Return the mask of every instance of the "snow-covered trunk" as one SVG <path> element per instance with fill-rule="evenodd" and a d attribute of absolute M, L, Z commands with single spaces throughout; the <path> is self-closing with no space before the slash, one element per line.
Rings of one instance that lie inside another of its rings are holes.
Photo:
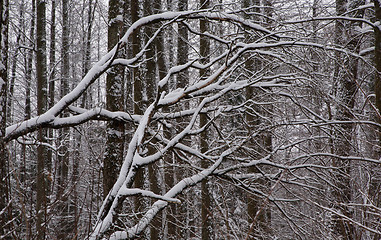
<path fill-rule="evenodd" d="M 6 144 L 4 140 L 6 123 L 6 116 L 7 94 L 7 85 L 8 79 L 7 75 L 8 39 L 8 1 L 6 0 L 0 2 L 0 238 L 11 239 L 11 236 L 7 235 L 10 233 L 10 222 L 9 224 L 11 210 L 10 206 L 9 191 L 9 184 L 8 163 L 8 156 L 6 146 Z"/>
<path fill-rule="evenodd" d="M 123 160 L 124 142 L 124 125 L 123 121 L 114 120 L 107 122 L 107 139 L 103 162 L 103 193 L 106 197 L 113 186 L 117 177 Z M 109 111 L 124 111 L 124 68 L 120 66 L 116 66 L 107 71 L 106 84 L 106 106 Z M 108 33 L 108 50 L 110 51 L 118 42 L 123 29 L 123 5 L 121 1 L 111 0 L 109 2 L 108 18 L 109 22 Z M 117 57 L 122 57 L 120 52 Z"/>
<path fill-rule="evenodd" d="M 46 67 L 47 69 L 46 48 L 46 1 L 42 0 L 37 0 L 37 20 L 36 28 L 37 26 L 36 59 L 37 83 L 37 114 L 40 115 L 46 112 L 47 108 L 47 74 Z M 48 199 L 47 195 L 48 191 L 48 180 L 47 175 L 49 172 L 47 168 L 49 164 L 47 161 L 47 152 L 46 147 L 41 144 L 39 144 L 37 148 L 37 202 L 36 206 L 37 218 L 37 239 L 45 239 L 46 235 L 47 219 L 47 209 Z M 40 128 L 38 130 L 38 134 L 37 138 L 40 143 L 46 142 L 46 129 Z"/>

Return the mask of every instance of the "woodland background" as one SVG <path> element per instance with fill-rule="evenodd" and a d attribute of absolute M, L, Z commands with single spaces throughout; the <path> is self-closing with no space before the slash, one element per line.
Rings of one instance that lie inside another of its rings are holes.
<path fill-rule="evenodd" d="M 304 239 L 376 240 L 381 239 L 381 19 L 380 0 L 354 0 L 156 0 L 61 0 L 0 0 L 0 239 Z"/>

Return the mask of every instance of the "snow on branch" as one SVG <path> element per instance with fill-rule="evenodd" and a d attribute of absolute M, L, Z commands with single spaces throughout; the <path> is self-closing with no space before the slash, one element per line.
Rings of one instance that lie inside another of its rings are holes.
<path fill-rule="evenodd" d="M 147 197 L 149 197 L 162 200 L 165 201 L 175 203 L 181 203 L 181 201 L 175 198 L 168 197 L 159 195 L 147 190 L 140 189 L 136 188 L 128 188 L 124 186 L 120 189 L 120 195 L 123 196 L 128 196 L 141 195 Z"/>

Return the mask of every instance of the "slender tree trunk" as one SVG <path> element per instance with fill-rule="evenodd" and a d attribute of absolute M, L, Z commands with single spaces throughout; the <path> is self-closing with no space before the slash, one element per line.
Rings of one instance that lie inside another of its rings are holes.
<path fill-rule="evenodd" d="M 212 220 L 211 203 L 208 179 L 204 179 L 201 183 L 201 195 L 202 199 L 201 206 L 202 235 L 202 240 L 214 239 L 212 225 Z M 200 54 L 203 58 L 202 62 L 204 63 L 208 62 L 209 58 L 210 50 L 210 43 L 209 39 L 205 36 L 200 36 Z M 200 149 L 203 154 L 209 149 L 208 142 L 208 133 L 205 129 L 200 135 Z M 200 32 L 202 33 L 208 31 L 208 22 L 205 20 L 200 20 Z M 208 118 L 206 113 L 204 114 L 200 114 L 200 128 L 204 127 L 208 122 Z M 209 0 L 200 0 L 201 9 L 207 9 L 209 6 Z M 201 168 L 206 169 L 209 165 L 208 160 L 202 159 L 201 162 Z M 200 70 L 199 74 L 200 74 L 201 79 L 207 77 L 208 72 L 205 70 Z"/>
<path fill-rule="evenodd" d="M 4 237 L 4 239 L 11 239 L 11 236 L 8 235 L 11 228 L 8 222 L 11 218 L 11 211 L 9 189 L 9 180 L 8 157 L 8 153 L 6 147 L 6 143 L 4 140 L 6 124 L 7 91 L 8 75 L 7 77 L 8 49 L 8 24 L 9 4 L 7 0 L 5 2 L 4 0 L 0 2 L 0 236 Z"/>
<path fill-rule="evenodd" d="M 150 50 L 146 52 L 146 59 L 149 59 L 146 64 L 145 89 L 147 96 L 147 105 L 151 104 L 155 100 L 156 92 L 156 72 L 158 66 L 156 63 L 159 59 L 159 55 L 163 55 L 163 52 L 159 52 L 157 48 L 159 39 L 157 38 L 151 46 Z M 159 186 L 158 179 L 159 166 L 157 165 L 160 163 L 154 163 L 150 165 L 149 164 L 148 169 L 150 190 L 157 194 L 161 194 L 161 190 Z M 152 222 L 150 229 L 150 240 L 157 240 L 162 238 L 161 236 L 163 233 L 161 226 L 162 224 L 162 214 L 158 214 Z M 158 13 L 161 7 L 161 1 L 159 0 L 153 2 L 149 0 L 144 0 L 144 15 L 149 16 L 153 14 Z M 155 25 L 150 26 L 146 26 L 145 29 L 146 43 L 154 32 L 157 27 L 156 23 Z M 155 150 L 154 146 L 148 146 L 148 155 L 154 154 Z M 152 199 L 150 204 L 153 204 L 156 200 Z"/>
<path fill-rule="evenodd" d="M 83 128 L 80 128 L 81 132 L 78 131 L 74 131 L 75 146 L 73 150 L 73 168 L 72 177 L 71 181 L 73 186 L 72 200 L 74 217 L 74 240 L 76 240 L 80 231 L 78 228 L 79 220 L 78 203 L 78 186 L 77 188 L 79 177 L 79 166 L 84 163 L 81 157 L 82 143 L 82 134 L 81 134 Z M 88 4 L 87 15 L 87 24 L 86 33 L 83 39 L 84 39 L 83 45 L 85 48 L 83 59 L 82 77 L 84 77 L 90 69 L 91 53 L 91 41 L 92 37 L 93 15 L 94 13 L 93 8 L 93 1 L 89 0 Z M 93 204 L 92 192 L 96 183 L 94 180 L 94 170 L 91 170 L 91 178 L 90 182 L 91 186 L 91 197 L 89 197 L 90 201 L 89 205 L 90 211 L 89 210 L 90 215 L 88 218 L 88 233 L 92 225 L 92 221 L 91 212 Z M 93 96 L 90 92 L 95 89 L 91 87 L 84 92 L 81 104 L 81 108 L 86 108 L 90 106 L 90 102 Z M 93 166 L 94 161 L 93 161 L 92 157 L 89 157 L 89 166 Z M 88 93 L 91 96 L 88 99 Z"/>
<path fill-rule="evenodd" d="M 375 50 L 374 60 L 374 64 L 376 68 L 375 77 L 375 89 L 374 89 L 376 97 L 376 105 L 378 112 L 376 115 L 376 121 L 381 125 L 381 28 L 374 28 Z M 380 170 L 379 166 L 374 169 L 374 173 L 371 177 L 370 190 L 370 196 L 374 205 L 379 208 L 381 207 L 381 177 Z M 375 159 L 379 159 L 381 154 L 381 132 L 379 129 L 375 129 L 377 137 L 378 137 L 377 141 L 378 145 L 375 155 L 377 155 Z M 376 21 L 381 21 L 381 5 L 380 1 L 374 0 Z M 381 239 L 381 234 L 375 234 L 372 240 Z"/>
<path fill-rule="evenodd" d="M 172 204 L 167 207 L 166 212 L 167 235 L 168 239 L 185 239 L 187 229 L 181 226 L 186 226 L 186 217 L 187 205 L 185 199 L 183 199 L 181 205 L 176 205 Z M 183 169 L 176 167 L 178 160 L 173 154 L 167 154 L 165 162 L 170 164 L 164 169 L 165 179 L 167 190 L 175 185 L 175 179 L 183 179 L 184 176 Z M 178 26 L 177 51 L 177 65 L 185 64 L 188 60 L 188 31 L 184 25 L 180 24 Z M 185 88 L 189 76 L 188 71 L 184 71 L 177 76 L 176 88 Z M 184 11 L 188 10 L 188 0 L 179 0 L 177 8 L 178 11 Z M 157 52 L 163 56 L 164 48 L 162 39 L 159 40 L 157 46 Z M 168 140 L 171 136 L 171 130 L 164 127 L 164 131 Z M 178 119 L 176 123 L 180 126 L 184 119 Z M 183 141 L 189 140 L 188 138 Z M 170 109 L 166 110 L 170 112 Z"/>
<path fill-rule="evenodd" d="M 56 51 L 55 47 L 56 43 L 56 8 L 56 4 L 55 0 L 51 0 L 51 12 L 50 31 L 50 35 L 49 58 L 49 65 L 48 88 L 48 107 L 50 108 L 54 105 L 55 87 L 55 57 Z M 53 129 L 48 129 L 48 137 L 47 141 L 50 145 L 54 145 L 54 133 Z M 49 165 L 53 163 L 53 149 L 51 148 L 47 148 L 47 157 L 49 164 Z M 52 167 L 51 166 L 47 168 L 49 168 L 49 172 L 51 172 Z M 51 184 L 49 184 L 48 187 L 50 189 Z"/>
<path fill-rule="evenodd" d="M 92 0 L 89 0 L 88 6 L 87 17 L 87 29 L 86 33 L 84 37 L 84 42 L 83 44 L 85 48 L 85 50 L 83 62 L 83 71 L 82 75 L 85 76 L 89 70 L 90 69 L 91 57 L 91 39 L 92 35 L 93 17 L 94 12 L 93 8 L 93 4 Z M 92 85 L 88 90 L 83 93 L 82 104 L 81 102 L 81 107 L 86 108 L 88 107 L 88 98 L 92 99 Z"/>
<path fill-rule="evenodd" d="M 33 50 L 35 37 L 35 24 L 36 16 L 35 18 L 36 8 L 36 1 L 32 0 L 32 10 L 30 24 L 30 34 L 29 32 L 30 39 L 30 43 L 28 44 L 29 48 L 27 52 L 26 63 L 26 76 L 25 97 L 25 101 L 24 120 L 31 118 L 31 91 L 32 73 L 34 54 Z M 22 147 L 23 159 L 22 168 L 23 176 L 23 181 L 26 186 L 28 186 L 30 180 L 27 176 L 28 169 L 27 158 L 27 148 L 23 143 Z M 26 229 L 26 233 L 27 231 L 26 237 L 28 240 L 32 238 L 32 226 L 31 219 L 28 219 L 26 213 L 24 218 Z M 30 204 L 29 208 L 32 208 L 33 204 L 33 200 L 26 197 L 25 196 L 23 201 Z M 32 177 L 36 175 L 35 168 L 31 168 L 32 174 L 31 172 Z M 36 191 L 32 184 L 32 191 Z M 33 194 L 29 193 L 31 195 Z"/>
<path fill-rule="evenodd" d="M 257 196 L 251 193 L 247 197 L 247 205 L 249 229 L 248 230 L 248 239 L 269 239 L 271 230 L 271 212 L 269 207 L 266 203 L 266 199 L 261 196 Z M 253 157 L 253 159 L 261 159 L 271 152 L 272 144 L 272 140 L 270 132 L 264 131 L 248 142 L 248 155 Z M 248 131 L 251 135 L 267 123 L 259 116 L 267 116 L 271 118 L 268 112 L 270 112 L 270 107 L 264 106 L 253 105 L 248 109 L 246 111 L 245 118 L 247 125 Z M 251 16 L 248 17 L 255 22 L 260 22 L 261 8 L 261 1 L 257 0 L 243 0 L 243 9 L 252 7 L 250 11 L 255 13 Z M 253 73 L 260 71 L 263 64 L 259 59 L 253 58 L 253 56 L 248 56 L 245 63 L 245 67 L 247 70 L 247 78 L 251 78 Z M 248 87 L 246 90 L 246 100 L 254 99 L 256 101 L 269 101 L 266 96 L 266 91 L 270 89 L 262 90 L 256 89 L 252 87 Z M 251 187 L 265 193 L 269 192 L 269 181 L 263 177 L 251 183 Z M 248 173 L 256 174 L 260 174 L 263 172 L 257 166 L 253 166 L 248 169 Z M 249 35 L 245 35 L 246 39 L 251 42 L 254 40 L 255 36 Z M 271 4 L 268 0 L 266 4 Z M 254 108 L 254 112 L 250 110 Z M 261 97 L 259 100 L 257 96 Z M 257 111 L 260 115 L 256 114 Z"/>
<path fill-rule="evenodd" d="M 375 75 L 375 87 L 376 101 L 376 105 L 378 112 L 378 121 L 381 122 L 381 70 L 381 31 L 379 28 L 375 28 L 375 56 L 374 60 L 376 69 L 377 71 Z M 376 21 L 381 21 L 381 4 L 378 0 L 374 0 Z M 380 131 L 379 135 L 380 143 L 381 141 L 381 133 Z"/>
<path fill-rule="evenodd" d="M 143 92 L 142 81 L 140 76 L 140 72 L 138 68 L 134 68 L 132 73 L 133 89 L 133 96 L 134 104 L 133 108 L 134 114 L 142 115 L 143 113 L 142 109 L 143 105 Z M 131 0 L 130 5 L 131 3 L 131 21 L 132 23 L 136 22 L 139 18 L 139 11 L 140 7 L 139 0 Z M 140 46 L 140 32 L 135 32 L 132 36 L 132 55 L 135 56 L 139 52 Z M 144 184 L 144 168 L 139 168 L 136 174 L 134 184 L 136 188 L 142 188 Z M 137 213 L 138 220 L 142 216 L 141 212 L 143 211 L 143 202 L 141 197 L 135 197 L 134 201 L 135 209 Z"/>
<path fill-rule="evenodd" d="M 9 86 L 8 95 L 7 100 L 8 98 L 7 115 L 7 121 L 11 123 L 12 123 L 13 107 L 13 100 L 14 90 L 16 75 L 17 62 L 19 53 L 20 42 L 22 37 L 22 29 L 24 18 L 24 5 L 23 1 L 21 1 L 19 7 L 19 23 L 17 35 L 16 40 L 16 45 L 14 51 L 14 53 L 11 59 L 12 60 L 11 75 L 9 81 Z"/>
<path fill-rule="evenodd" d="M 33 65 L 34 53 L 33 48 L 34 46 L 35 34 L 36 14 L 35 16 L 36 10 L 36 0 L 32 0 L 32 15 L 30 33 L 30 41 L 31 41 L 29 45 L 30 49 L 28 50 L 26 73 L 26 85 L 25 90 L 26 94 L 25 99 L 25 114 L 24 119 L 30 119 L 31 117 L 31 101 L 30 97 L 31 93 L 30 88 L 31 88 L 32 76 Z"/>
<path fill-rule="evenodd" d="M 188 30 L 186 26 L 180 24 L 178 29 L 179 33 L 177 50 L 178 48 L 177 57 L 178 65 L 182 65 L 188 62 L 189 47 L 188 38 L 189 38 L 188 34 Z M 185 228 L 187 219 L 186 218 L 186 214 L 189 210 L 185 199 L 180 206 L 173 206 L 177 208 L 177 219 L 175 227 L 176 227 L 176 237 L 182 239 L 186 239 L 188 229 Z M 189 72 L 190 71 L 186 70 L 177 76 L 177 80 L 176 87 L 179 88 L 185 88 L 189 81 Z M 188 11 L 188 0 L 179 0 L 178 7 L 179 11 Z M 177 179 L 182 179 L 186 176 L 183 171 L 186 169 L 177 168 L 174 174 Z M 191 138 L 185 138 L 184 141 L 191 141 Z M 179 119 L 178 122 L 179 123 L 183 121 L 183 119 Z M 179 225 L 184 227 L 178 227 Z M 187 108 L 187 105 L 184 107 Z M 184 121 L 187 122 L 187 120 Z M 176 158 L 173 159 L 176 160 Z"/>
<path fill-rule="evenodd" d="M 107 140 L 106 149 L 104 155 L 103 177 L 104 185 L 104 196 L 106 196 L 111 189 L 117 177 L 123 160 L 124 142 L 124 122 L 114 120 L 107 123 Z M 124 111 L 124 90 L 123 88 L 124 84 L 123 80 L 124 76 L 124 72 L 123 67 L 114 67 L 108 72 L 106 80 L 106 105 L 108 110 L 113 111 Z M 119 40 L 119 36 L 123 27 L 123 21 L 117 17 L 123 15 L 123 6 L 121 1 L 113 0 L 109 0 L 109 17 L 108 40 L 108 49 L 111 50 L 116 45 Z"/>
<path fill-rule="evenodd" d="M 37 73 L 37 114 L 40 115 L 47 111 L 47 86 L 46 65 L 47 65 L 46 52 L 46 1 L 42 0 L 37 0 L 37 40 L 36 44 L 37 48 L 36 69 Z M 37 240 L 46 239 L 47 215 L 47 204 L 48 200 L 47 195 L 47 172 L 46 166 L 47 152 L 45 147 L 41 144 L 39 144 L 37 148 L 37 202 L 36 206 L 37 216 Z M 37 138 L 40 143 L 45 142 L 46 142 L 46 129 L 39 129 Z"/>
<path fill-rule="evenodd" d="M 48 83 L 49 89 L 49 108 L 53 106 L 54 105 L 55 79 L 55 61 L 56 47 L 55 49 L 56 41 L 56 2 L 55 0 L 51 0 L 51 12 L 50 33 L 50 42 L 49 63 L 50 72 L 49 79 L 49 85 Z M 50 134 L 53 132 L 49 132 L 49 138 L 50 136 L 51 138 Z"/>
<path fill-rule="evenodd" d="M 336 119 L 344 121 L 351 121 L 353 118 L 352 111 L 355 104 L 355 96 L 357 89 L 356 83 L 357 75 L 358 61 L 354 59 L 346 57 L 336 51 L 336 64 L 334 73 L 336 84 L 336 93 L 341 105 L 338 107 Z M 351 163 L 347 160 L 343 160 L 333 159 L 333 166 L 338 169 L 333 172 L 335 184 L 335 187 L 332 192 L 335 203 L 334 208 L 339 212 L 352 219 L 353 215 L 348 206 L 352 199 L 351 186 L 350 182 L 351 176 Z M 355 27 L 355 24 L 342 21 L 337 21 L 335 27 L 335 40 L 338 45 L 346 45 L 352 52 L 358 52 L 359 48 L 359 38 L 352 36 L 352 31 Z M 351 143 L 354 128 L 354 124 L 345 124 L 337 134 L 334 148 L 337 155 L 346 156 L 350 155 L 353 150 Z M 334 232 L 338 234 L 342 239 L 349 240 L 355 239 L 354 225 L 344 220 L 339 216 L 334 216 Z M 348 0 L 336 0 L 336 11 L 337 15 L 342 15 L 347 11 L 348 5 Z M 341 66 L 346 66 L 345 70 Z M 362 4 L 359 1 L 358 6 Z"/>
<path fill-rule="evenodd" d="M 57 198 L 60 202 L 59 205 L 60 206 L 59 210 L 60 212 L 59 216 L 60 220 L 58 229 L 59 231 L 57 235 L 59 239 L 67 239 L 71 238 L 72 226 L 73 228 L 72 216 L 70 210 L 70 199 L 68 194 L 69 180 L 69 159 L 70 155 L 69 152 L 70 132 L 68 128 L 59 129 L 59 137 L 58 139 L 60 146 L 58 158 L 58 169 Z M 62 0 L 62 38 L 61 57 L 62 61 L 61 68 L 61 77 L 60 88 L 61 98 L 66 95 L 69 91 L 70 67 L 70 56 L 69 54 L 70 50 L 69 39 L 70 35 L 69 24 L 69 2 L 66 0 Z M 62 117 L 69 117 L 68 112 L 65 111 L 62 115 Z"/>
<path fill-rule="evenodd" d="M 55 0 L 51 0 L 51 11 L 50 32 L 50 37 L 49 58 L 49 71 L 50 73 L 48 79 L 48 92 L 49 96 L 48 101 L 48 107 L 50 108 L 54 105 L 55 87 L 55 57 L 56 51 L 55 47 L 56 41 L 56 32 L 55 34 L 56 28 L 55 30 L 56 24 L 56 4 Z M 53 133 L 53 129 L 48 129 L 48 140 L 47 142 L 52 145 L 53 145 L 54 141 L 53 140 L 54 136 Z M 49 149 L 48 147 L 47 152 L 48 161 L 51 163 L 53 162 L 53 151 L 50 147 Z"/>

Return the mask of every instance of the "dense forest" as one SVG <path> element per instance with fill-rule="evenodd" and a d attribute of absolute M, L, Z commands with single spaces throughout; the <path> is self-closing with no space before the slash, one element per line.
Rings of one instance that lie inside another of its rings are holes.
<path fill-rule="evenodd" d="M 86 239 L 160 239 L 295 240 L 381 240 L 381 0 L 73 0 L 0 0 L 0 239 L 65 239 L 69 240 Z"/>

